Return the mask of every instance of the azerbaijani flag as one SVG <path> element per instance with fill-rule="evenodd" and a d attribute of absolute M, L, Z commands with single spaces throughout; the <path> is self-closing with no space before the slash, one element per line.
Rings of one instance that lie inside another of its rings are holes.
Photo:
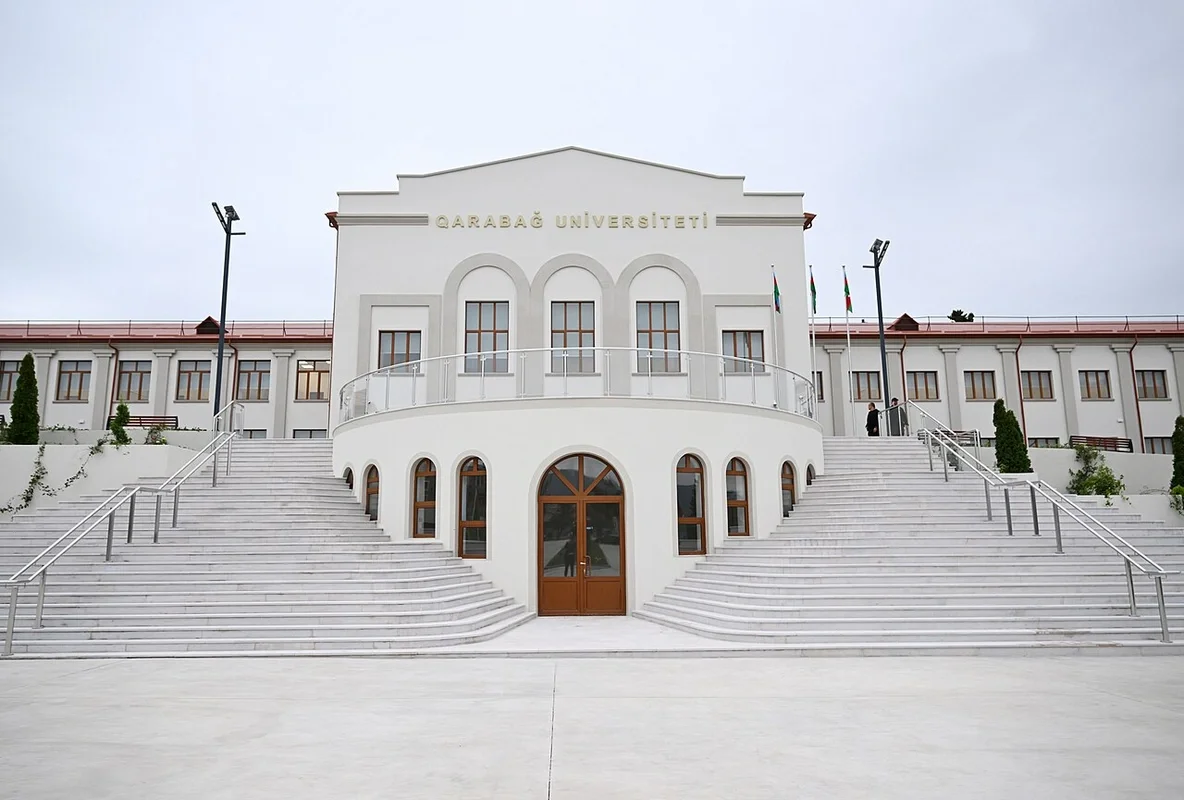
<path fill-rule="evenodd" d="M 843 270 L 844 280 L 844 290 L 846 307 L 846 311 L 848 314 L 852 312 L 852 307 L 851 294 L 844 266 Z"/>
<path fill-rule="evenodd" d="M 817 309 L 817 293 L 812 271 L 812 264 L 809 269 L 810 282 L 809 286 L 810 290 L 812 307 L 812 313 L 816 315 Z"/>
<path fill-rule="evenodd" d="M 770 267 L 773 271 L 773 294 L 774 306 L 777 313 L 781 313 L 781 306 L 780 293 L 775 272 L 775 267 Z"/>

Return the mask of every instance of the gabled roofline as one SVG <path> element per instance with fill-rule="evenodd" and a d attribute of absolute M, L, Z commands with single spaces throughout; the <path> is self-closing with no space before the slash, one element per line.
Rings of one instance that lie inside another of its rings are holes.
<path fill-rule="evenodd" d="M 675 171 L 702 177 L 723 180 L 744 180 L 744 176 L 732 175 L 720 175 L 702 172 L 681 167 L 638 159 L 617 154 L 575 146 L 567 146 L 548 150 L 541 151 L 490 161 L 427 173 L 413 174 L 396 174 L 397 179 L 410 178 L 426 178 L 455 173 L 463 171 L 502 164 L 569 151 L 576 151 L 588 154 L 616 159 L 628 162 Z"/>

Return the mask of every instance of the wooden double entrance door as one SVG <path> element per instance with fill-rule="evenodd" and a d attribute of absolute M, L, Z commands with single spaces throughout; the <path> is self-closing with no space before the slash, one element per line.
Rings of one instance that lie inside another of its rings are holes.
<path fill-rule="evenodd" d="M 610 465 L 595 456 L 579 454 L 566 457 L 552 465 L 543 476 L 538 495 L 539 615 L 621 615 L 625 613 L 624 490 L 618 474 Z"/>

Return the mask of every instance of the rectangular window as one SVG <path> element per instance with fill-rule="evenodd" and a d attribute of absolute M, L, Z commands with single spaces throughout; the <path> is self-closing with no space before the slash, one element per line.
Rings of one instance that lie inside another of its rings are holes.
<path fill-rule="evenodd" d="M 939 400 L 938 375 L 936 371 L 911 371 L 906 373 L 906 379 L 908 398 L 915 401 L 934 401 Z"/>
<path fill-rule="evenodd" d="M 91 366 L 91 361 L 59 361 L 59 374 L 56 393 L 56 400 L 61 401 L 86 402 L 89 398 L 89 389 Z"/>
<path fill-rule="evenodd" d="M 20 365 L 20 361 L 0 361 L 0 402 L 10 402 L 14 393 Z"/>
<path fill-rule="evenodd" d="M 149 397 L 151 370 L 151 361 L 128 361 L 120 360 L 118 366 L 117 401 L 126 402 L 149 402 Z"/>
<path fill-rule="evenodd" d="M 1145 437 L 1144 444 L 1144 449 L 1146 453 L 1153 454 L 1165 454 L 1169 455 L 1173 454 L 1172 438 L 1166 437 Z"/>
<path fill-rule="evenodd" d="M 396 367 L 395 372 L 405 372 L 411 369 L 403 365 L 421 360 L 421 342 L 422 336 L 420 331 L 403 330 L 405 331 L 379 331 L 379 343 L 378 368 Z"/>
<path fill-rule="evenodd" d="M 873 371 L 852 372 L 854 384 L 855 400 L 860 401 L 882 401 L 881 386 L 881 376 L 879 372 Z"/>
<path fill-rule="evenodd" d="M 996 442 L 995 437 L 980 437 L 980 445 L 983 447 L 994 447 Z"/>
<path fill-rule="evenodd" d="M 323 439 L 327 438 L 327 429 L 293 429 L 293 439 Z"/>
<path fill-rule="evenodd" d="M 595 342 L 594 302 L 585 301 L 553 301 L 551 305 L 551 373 L 595 373 L 595 353 L 593 349 Z"/>
<path fill-rule="evenodd" d="M 1029 400 L 1049 400 L 1054 399 L 1052 384 L 1052 371 L 1021 371 L 1021 383 L 1022 399 Z"/>
<path fill-rule="evenodd" d="M 638 301 L 636 305 L 636 318 L 638 361 L 638 371 L 642 373 L 677 373 L 681 370 L 680 347 L 679 303 L 675 301 Z"/>
<path fill-rule="evenodd" d="M 1079 371 L 1079 380 L 1082 400 L 1107 400 L 1112 399 L 1109 372 L 1104 370 L 1093 370 L 1089 371 Z"/>
<path fill-rule="evenodd" d="M 176 395 L 176 400 L 180 402 L 205 402 L 210 399 L 211 369 L 211 360 L 180 360 L 178 366 L 178 375 Z"/>
<path fill-rule="evenodd" d="M 506 301 L 467 301 L 466 305 L 465 322 L 465 373 L 508 373 L 509 325 L 508 310 L 510 304 Z"/>
<path fill-rule="evenodd" d="M 267 438 L 267 431 L 264 429 L 248 429 L 240 432 L 241 436 L 248 439 L 263 439 Z"/>
<path fill-rule="evenodd" d="M 1056 448 L 1060 447 L 1059 437 L 1029 437 L 1028 442 L 1028 446 L 1032 448 Z"/>
<path fill-rule="evenodd" d="M 764 373 L 763 331 L 723 331 L 722 352 L 725 357 L 724 373 Z"/>
<path fill-rule="evenodd" d="M 964 371 L 965 395 L 967 400 L 997 400 L 997 393 L 995 375 L 995 371 Z"/>
<path fill-rule="evenodd" d="M 1135 381 L 1137 398 L 1141 400 L 1152 399 L 1168 399 L 1166 370 L 1137 370 L 1135 374 Z"/>
<path fill-rule="evenodd" d="M 817 402 L 824 402 L 824 392 L 823 373 L 817 370 L 814 374 L 814 386 L 816 394 L 816 398 Z"/>
<path fill-rule="evenodd" d="M 330 360 L 297 360 L 295 400 L 328 400 L 330 377 Z"/>
<path fill-rule="evenodd" d="M 236 400 L 243 401 L 269 401 L 270 372 L 271 368 L 269 360 L 245 360 L 238 363 L 238 374 L 236 388 Z"/>

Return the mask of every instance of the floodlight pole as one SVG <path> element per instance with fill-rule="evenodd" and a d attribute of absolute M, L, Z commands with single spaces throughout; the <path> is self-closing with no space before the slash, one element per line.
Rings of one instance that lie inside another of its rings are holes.
<path fill-rule="evenodd" d="M 226 326 L 225 322 L 227 302 L 229 269 L 232 235 L 245 235 L 245 232 L 232 230 L 233 223 L 240 219 L 233 206 L 225 206 L 225 215 L 216 202 L 211 204 L 225 233 L 224 264 L 222 282 L 218 345 L 214 397 L 214 415 L 218 414 L 221 410 L 221 392 L 223 381 L 223 369 Z"/>
<path fill-rule="evenodd" d="M 882 307 L 882 300 L 880 276 L 880 267 L 889 245 L 889 241 L 876 239 L 869 251 L 873 254 L 873 265 L 863 267 L 874 270 L 879 330 L 879 337 L 883 386 L 883 402 L 887 408 L 890 393 L 884 322 Z"/>

